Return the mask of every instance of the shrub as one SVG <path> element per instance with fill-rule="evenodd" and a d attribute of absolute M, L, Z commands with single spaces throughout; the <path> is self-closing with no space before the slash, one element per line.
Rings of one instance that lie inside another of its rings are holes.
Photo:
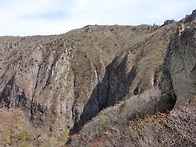
<path fill-rule="evenodd" d="M 67 129 L 63 132 L 62 133 L 59 138 L 60 142 L 61 141 L 67 142 L 69 137 L 69 129 Z"/>
<path fill-rule="evenodd" d="M 105 119 L 103 115 L 100 115 L 100 118 L 103 122 Z"/>
<path fill-rule="evenodd" d="M 21 133 L 18 134 L 18 140 L 23 141 L 29 141 L 33 139 L 33 135 L 28 133 L 28 129 L 23 130 Z"/>

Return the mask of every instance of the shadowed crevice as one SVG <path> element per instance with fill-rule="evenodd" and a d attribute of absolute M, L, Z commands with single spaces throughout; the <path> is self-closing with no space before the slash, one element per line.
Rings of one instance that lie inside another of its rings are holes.
<path fill-rule="evenodd" d="M 0 96 L 0 107 L 14 108 L 18 108 L 22 110 L 27 118 L 31 121 L 34 127 L 38 127 L 43 126 L 46 124 L 48 118 L 46 117 L 48 116 L 47 107 L 42 105 L 38 102 L 37 101 L 32 99 L 32 100 L 29 99 L 25 92 L 18 87 L 15 82 L 15 76 L 13 76 L 11 80 L 7 83 L 1 95 Z M 44 120 L 42 116 L 44 116 L 45 120 Z"/>
<path fill-rule="evenodd" d="M 112 106 L 124 99 L 127 94 L 128 94 L 133 81 L 136 76 L 136 67 L 133 67 L 127 74 L 126 71 L 126 66 L 128 58 L 127 54 L 126 56 L 122 57 L 123 56 L 117 56 L 111 64 L 110 64 L 106 67 L 106 71 L 103 79 L 101 83 L 97 84 L 92 93 L 89 100 L 85 106 L 83 112 L 80 117 L 80 120 L 73 125 L 75 126 L 71 129 L 70 134 L 74 134 L 80 131 L 86 122 L 90 120 L 94 117 L 102 110 L 110 106 Z"/>

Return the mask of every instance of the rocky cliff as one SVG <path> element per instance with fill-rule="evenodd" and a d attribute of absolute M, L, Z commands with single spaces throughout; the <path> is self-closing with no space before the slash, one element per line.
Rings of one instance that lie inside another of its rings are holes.
<path fill-rule="evenodd" d="M 195 26 L 196 26 L 194 18 L 196 17 L 195 12 L 194 10 L 192 15 L 188 16 L 184 19 L 184 22 L 180 23 L 178 28 L 174 36 L 169 45 L 168 49 L 164 63 L 163 73 L 161 81 L 160 87 L 162 91 L 162 97 L 160 103 L 160 111 L 164 111 L 170 109 L 172 109 L 175 103 L 175 107 L 176 107 L 185 103 L 185 102 L 189 102 L 190 103 L 196 94 L 196 41 L 196 37 Z M 191 21 L 186 22 L 191 18 L 192 18 Z M 167 106 L 165 105 L 170 104 Z"/>
<path fill-rule="evenodd" d="M 78 134 L 72 136 L 70 146 L 145 146 L 195 146 L 196 144 L 195 136 L 196 132 L 195 122 L 196 90 L 196 50 L 196 20 L 192 18 L 189 22 L 185 21 L 195 15 L 195 10 L 192 15 L 189 15 L 182 21 L 178 23 L 178 27 L 168 46 L 167 53 L 166 53 L 162 68 L 162 73 L 158 88 L 154 88 L 139 95 L 133 96 L 126 100 L 112 107 L 107 108 L 96 116 L 93 120 L 86 124 Z M 155 115 L 158 111 L 168 113 L 159 113 Z"/>
<path fill-rule="evenodd" d="M 191 19 L 189 22 L 184 21 L 179 24 L 174 21 L 169 21 L 161 26 L 139 25 L 141 26 L 89 26 L 56 36 L 6 37 L 0 37 L 0 108 L 2 112 L 0 119 L 5 119 L 2 114 L 15 117 L 15 111 L 21 115 L 21 124 L 28 126 L 28 130 L 19 129 L 19 133 L 12 133 L 17 128 L 11 124 L 9 128 L 5 129 L 6 133 L 1 133 L 0 140 L 4 143 L 12 145 L 19 145 L 21 140 L 25 143 L 31 142 L 33 146 L 44 145 L 59 146 L 66 143 L 69 135 L 73 135 L 68 142 L 69 146 L 79 145 L 87 146 L 94 145 L 96 146 L 96 139 L 99 139 L 108 128 L 109 136 L 113 136 L 115 141 L 120 141 L 117 134 L 121 135 L 126 134 L 124 140 L 130 139 L 128 129 L 131 121 L 139 117 L 143 117 L 148 114 L 153 115 L 159 111 L 166 112 L 176 106 L 183 105 L 185 101 L 190 100 L 190 107 L 194 107 L 193 99 L 195 92 L 195 22 L 190 14 Z M 194 144 L 194 140 L 189 140 L 185 137 L 185 143 Z M 132 145 L 145 146 L 145 143 L 138 142 Z M 77 139 L 78 137 L 89 141 L 83 142 Z M 20 138 L 20 130 L 26 138 Z M 29 133 L 34 133 L 33 137 L 29 137 Z M 109 143 L 111 147 L 116 144 Z M 187 115 L 195 109 L 191 109 Z M 2 128 L 6 125 L 2 123 Z M 88 134 L 89 138 L 84 138 Z M 47 140 L 48 144 L 42 140 Z M 97 126 L 96 130 L 92 127 Z M 50 139 L 46 137 L 50 135 Z M 91 144 L 94 140 L 95 144 Z"/>

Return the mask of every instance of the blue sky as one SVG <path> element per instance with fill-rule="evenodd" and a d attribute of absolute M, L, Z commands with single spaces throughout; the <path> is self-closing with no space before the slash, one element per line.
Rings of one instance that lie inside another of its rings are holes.
<path fill-rule="evenodd" d="M 42 35 L 59 34 L 64 33 L 73 29 L 79 28 L 88 25 L 92 25 L 96 24 L 101 25 L 111 25 L 115 24 L 124 25 L 155 24 L 161 25 L 165 20 L 170 19 L 180 20 L 182 18 L 187 14 L 190 14 L 196 5 L 196 0 L 0 0 L 0 36 L 9 35 L 19 36 L 36 35 Z"/>

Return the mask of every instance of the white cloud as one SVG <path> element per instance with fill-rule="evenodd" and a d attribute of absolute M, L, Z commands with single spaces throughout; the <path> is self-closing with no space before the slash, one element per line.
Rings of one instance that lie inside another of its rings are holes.
<path fill-rule="evenodd" d="M 125 24 L 129 25 L 144 24 L 152 24 L 154 23 L 159 24 L 163 23 L 167 19 L 179 19 L 190 13 L 196 4 L 195 0 L 153 0 L 86 0 L 21 0 L 0 0 L 0 35 L 24 35 L 47 34 L 57 34 L 64 33 L 70 30 L 90 24 L 111 24 Z"/>

